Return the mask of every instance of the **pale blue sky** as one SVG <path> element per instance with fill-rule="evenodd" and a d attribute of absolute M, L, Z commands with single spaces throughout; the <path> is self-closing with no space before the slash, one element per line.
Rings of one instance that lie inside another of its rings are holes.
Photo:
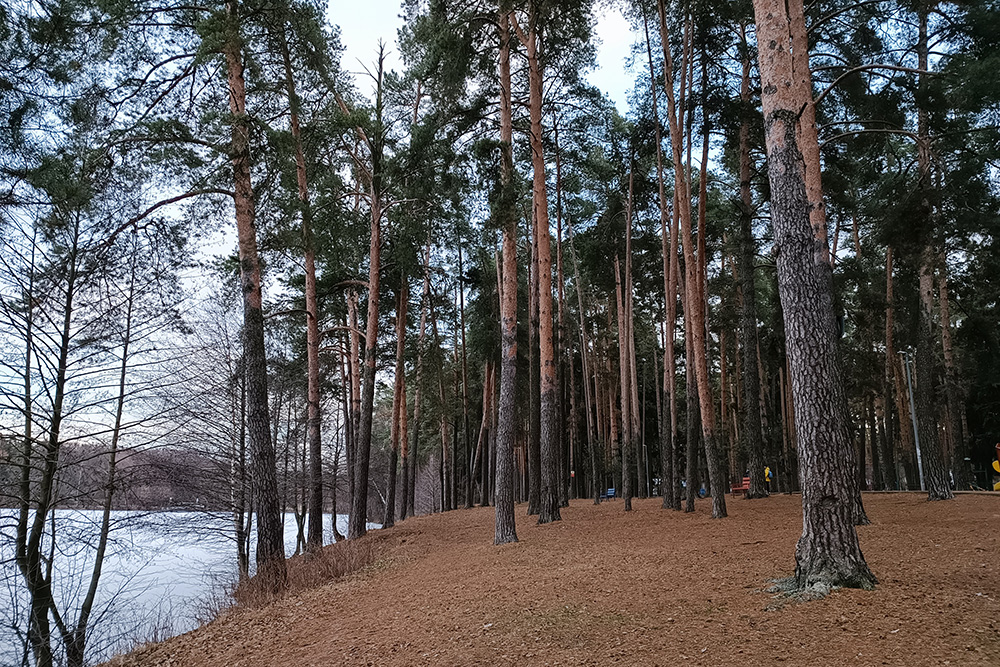
<path fill-rule="evenodd" d="M 345 48 L 342 67 L 351 72 L 363 72 L 361 62 L 370 68 L 375 58 L 379 39 L 384 40 L 392 52 L 388 61 L 389 68 L 400 67 L 394 48 L 397 29 L 401 26 L 400 0 L 329 0 L 328 19 L 341 27 L 341 41 Z M 631 89 L 634 78 L 624 67 L 636 36 L 631 33 L 628 23 L 620 13 L 613 9 L 603 10 L 598 8 L 599 15 L 596 31 L 601 43 L 597 52 L 598 68 L 587 76 L 590 82 L 609 95 L 623 114 L 627 111 L 626 95 Z"/>

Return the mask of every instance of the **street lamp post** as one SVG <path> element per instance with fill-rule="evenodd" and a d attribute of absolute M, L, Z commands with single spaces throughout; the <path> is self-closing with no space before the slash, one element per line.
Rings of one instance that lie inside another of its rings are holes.
<path fill-rule="evenodd" d="M 926 491 L 925 485 L 918 429 L 917 419 L 915 413 L 913 390 L 911 380 L 909 354 L 908 350 L 898 352 L 903 356 L 903 361 L 906 373 L 910 409 L 917 457 L 918 471 L 921 491 Z"/>

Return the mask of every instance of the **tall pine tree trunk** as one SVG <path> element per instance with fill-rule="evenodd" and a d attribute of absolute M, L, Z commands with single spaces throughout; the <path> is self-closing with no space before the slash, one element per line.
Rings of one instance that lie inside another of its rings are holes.
<path fill-rule="evenodd" d="M 594 504 L 599 504 L 601 496 L 600 485 L 598 480 L 597 457 L 598 437 L 594 414 L 591 407 L 592 403 L 596 406 L 596 400 L 593 396 L 591 389 L 591 370 L 592 358 L 590 354 L 586 327 L 582 285 L 579 272 L 579 261 L 574 248 L 572 226 L 567 223 L 570 247 L 574 265 L 574 275 L 577 297 L 580 334 L 582 379 L 584 388 L 584 400 L 583 405 L 585 413 L 587 433 L 587 446 L 589 455 L 590 471 L 591 493 L 594 499 Z"/>
<path fill-rule="evenodd" d="M 223 48 L 227 65 L 230 112 L 232 116 L 231 144 L 230 148 L 234 179 L 234 194 L 244 312 L 243 341 L 247 388 L 247 426 L 250 445 L 254 504 L 257 516 L 257 578 L 265 591 L 276 592 L 285 586 L 286 576 L 281 508 L 278 493 L 275 453 L 269 430 L 269 414 L 260 267 L 257 251 L 255 220 L 255 201 L 250 172 L 249 121 L 246 110 L 246 93 L 237 0 L 231 0 L 226 4 L 229 22 L 228 38 Z"/>
<path fill-rule="evenodd" d="M 700 408 L 694 373 L 694 366 L 691 362 L 693 355 L 690 335 L 686 335 L 685 387 L 686 391 L 686 421 L 685 470 L 686 488 L 684 512 L 695 512 L 695 500 L 699 488 L 698 459 L 698 451 L 700 444 L 700 432 L 699 428 L 700 414 Z M 691 329 L 685 316 L 686 329 Z"/>
<path fill-rule="evenodd" d="M 754 276 L 754 258 L 756 251 L 752 228 L 754 210 L 750 183 L 751 171 L 749 137 L 751 121 L 744 112 L 739 131 L 740 155 L 740 288 L 742 299 L 740 318 L 740 372 L 742 380 L 742 397 L 744 408 L 741 413 L 740 435 L 741 447 L 748 458 L 750 474 L 749 498 L 759 498 L 767 495 L 767 486 L 763 475 L 765 467 L 759 410 L 753 409 L 760 403 L 760 381 L 757 365 L 757 328 L 756 295 Z M 744 55 L 741 85 L 741 101 L 748 105 L 750 97 L 750 62 L 748 53 Z"/>
<path fill-rule="evenodd" d="M 894 339 L 893 278 L 893 246 L 887 246 L 886 255 L 885 356 L 885 366 L 883 382 L 882 412 L 883 430 L 880 435 L 880 463 L 882 470 L 883 490 L 899 489 L 898 480 L 895 464 L 896 442 L 893 413 L 895 402 L 893 393 L 894 383 L 894 364 L 895 352 L 893 343 Z"/>
<path fill-rule="evenodd" d="M 668 221 L 671 216 L 666 194 L 662 149 L 662 133 L 660 123 L 656 79 L 647 18 L 644 13 L 643 21 L 652 96 L 651 97 L 655 133 L 658 197 L 661 227 L 661 248 L 663 264 L 665 317 L 663 378 L 662 403 L 658 431 L 660 440 L 662 509 L 679 509 L 679 498 L 676 492 L 676 414 L 674 341 L 676 306 L 676 286 L 672 279 L 676 254 L 673 245 L 676 241 L 676 234 L 668 231 Z"/>
<path fill-rule="evenodd" d="M 853 468 L 846 399 L 838 362 L 836 325 L 832 297 L 833 286 L 820 172 L 820 165 L 802 0 L 754 0 L 762 89 L 762 99 L 771 195 L 771 212 L 775 235 L 779 292 L 785 318 L 786 344 L 792 388 L 802 489 L 803 531 L 796 548 L 795 586 L 802 589 L 820 586 L 872 587 L 876 582 L 861 553 L 854 523 L 855 472 Z"/>
<path fill-rule="evenodd" d="M 401 437 L 405 420 L 405 338 L 408 296 L 407 282 L 405 277 L 401 277 L 401 285 L 397 296 L 396 315 L 396 359 L 392 417 L 390 432 L 390 443 L 386 490 L 386 504 L 383 522 L 383 527 L 390 527 L 394 525 L 396 512 L 396 479 Z"/>
<path fill-rule="evenodd" d="M 406 401 L 406 389 L 405 380 L 401 389 L 401 399 L 400 412 L 401 426 L 399 434 L 400 468 L 399 472 L 401 476 L 399 498 L 399 509 L 398 516 L 400 520 L 405 520 L 408 514 L 407 509 L 410 492 L 410 484 L 409 467 L 410 463 L 408 434 L 407 425 L 408 415 Z"/>
<path fill-rule="evenodd" d="M 439 420 L 439 431 L 441 439 L 441 446 L 439 462 L 440 498 L 442 511 L 448 511 L 452 509 L 452 496 L 450 492 L 452 484 L 447 428 L 447 408 L 444 378 L 444 350 L 441 343 L 434 305 L 432 297 L 429 302 L 432 330 L 435 346 L 438 351 L 440 366 L 438 374 L 438 382 L 440 409 Z"/>
<path fill-rule="evenodd" d="M 357 292 L 352 289 L 348 294 L 347 301 L 349 336 L 348 370 L 350 377 L 350 409 L 348 431 L 350 436 L 348 442 L 346 461 L 348 471 L 349 493 L 349 505 L 353 507 L 355 491 L 355 455 L 357 447 L 360 419 L 361 397 L 360 346 L 360 334 L 358 318 L 358 299 Z"/>
<path fill-rule="evenodd" d="M 421 301 L 421 312 L 417 347 L 416 382 L 414 401 L 413 434 L 409 453 L 410 459 L 410 466 L 409 475 L 410 481 L 409 496 L 406 500 L 406 512 L 412 517 L 415 513 L 416 462 L 418 451 L 422 402 L 423 368 L 427 316 L 430 296 L 430 275 L 429 271 L 430 249 L 429 241 L 424 252 L 423 266 L 424 274 Z"/>
<path fill-rule="evenodd" d="M 462 354 L 461 361 L 462 401 L 463 412 L 462 416 L 463 450 L 464 490 L 465 508 L 472 508 L 472 479 L 470 467 L 470 435 L 468 383 L 468 373 L 464 297 L 465 287 L 460 283 L 458 287 L 459 291 L 459 306 Z M 459 273 L 463 276 L 462 247 L 459 243 Z"/>
<path fill-rule="evenodd" d="M 533 213 L 535 241 L 537 245 L 538 287 L 540 402 L 540 442 L 541 474 L 539 523 L 544 524 L 560 520 L 559 483 L 559 435 L 556 431 L 556 420 L 558 405 L 552 307 L 552 264 L 545 163 L 542 130 L 543 79 L 539 56 L 540 36 L 535 25 L 530 26 L 526 35 L 515 23 L 515 28 L 525 49 L 528 63 L 530 136 L 533 173 Z"/>
<path fill-rule="evenodd" d="M 887 409 L 895 410 L 898 437 L 892 444 L 898 462 L 893 476 L 897 478 L 897 489 L 909 489 L 917 479 L 910 462 L 915 454 L 914 431 L 912 427 L 912 417 L 907 400 L 908 392 L 901 368 L 901 361 L 894 347 L 894 321 L 893 272 L 892 251 L 891 246 L 887 254 L 887 293 L 886 318 L 887 380 L 890 384 L 890 399 L 893 407 Z"/>
<path fill-rule="evenodd" d="M 630 511 L 632 498 L 631 470 L 632 442 L 631 415 L 631 370 L 629 361 L 627 336 L 628 332 L 626 321 L 627 317 L 623 303 L 621 274 L 619 261 L 616 255 L 614 267 L 615 274 L 619 361 L 619 371 L 620 389 L 619 393 L 621 417 L 621 495 L 624 500 L 624 511 Z"/>
<path fill-rule="evenodd" d="M 556 432 L 559 438 L 559 479 L 558 490 L 561 507 L 569 507 L 570 480 L 569 468 L 573 439 L 573 423 L 567 430 L 566 411 L 567 396 L 571 390 L 567 391 L 566 352 L 566 332 L 564 318 L 565 286 L 563 266 L 562 223 L 562 190 L 561 159 L 559 145 L 557 116 L 553 114 L 553 127 L 555 158 L 556 214 L 556 281 L 557 303 L 557 328 L 555 352 L 557 363 L 558 407 Z"/>
<path fill-rule="evenodd" d="M 929 112 L 922 107 L 928 67 L 928 18 L 926 8 L 922 7 L 918 12 L 918 83 L 921 93 L 918 103 L 917 126 L 917 141 L 919 180 L 920 236 L 921 246 L 918 271 L 919 283 L 918 335 L 915 359 L 917 380 L 916 385 L 917 428 L 926 486 L 929 500 L 950 499 L 954 497 L 949 485 L 947 471 L 942 455 L 938 435 L 935 354 L 936 341 L 934 315 L 934 276 L 938 254 L 935 248 L 936 231 L 934 221 L 934 212 L 930 199 L 932 186 L 929 126 Z"/>
<path fill-rule="evenodd" d="M 315 251 L 312 228 L 312 216 L 306 167 L 299 118 L 300 101 L 297 95 L 286 36 L 282 24 L 278 36 L 281 49 L 289 107 L 290 124 L 295 151 L 298 196 L 301 209 L 302 223 L 302 236 L 305 271 L 305 300 L 307 324 L 306 332 L 307 372 L 307 433 L 310 462 L 309 476 L 308 545 L 310 549 L 321 547 L 323 543 L 323 488 L 319 364 L 320 336 L 318 322 L 318 303 L 316 289 Z M 336 514 L 336 499 L 334 493 L 332 513 Z"/>
<path fill-rule="evenodd" d="M 527 459 L 528 467 L 528 493 L 527 514 L 538 516 L 541 504 L 540 401 L 539 333 L 537 238 L 534 233 L 533 219 L 529 230 L 530 242 L 530 262 L 528 291 L 529 295 L 529 329 L 528 333 L 529 355 L 529 427 Z"/>
<path fill-rule="evenodd" d="M 355 492 L 349 521 L 348 538 L 355 539 L 367 533 L 369 472 L 373 414 L 377 347 L 380 276 L 381 226 L 381 204 L 378 188 L 373 181 L 371 188 L 371 227 L 369 263 L 369 279 L 364 362 L 362 370 L 362 392 L 359 424 L 354 463 Z"/>
<path fill-rule="evenodd" d="M 958 370 L 955 362 L 951 336 L 950 301 L 948 286 L 946 257 L 942 255 L 938 278 L 942 345 L 945 367 L 945 385 L 950 423 L 949 428 L 952 439 L 952 466 L 956 490 L 967 490 L 971 488 L 972 476 L 968 459 L 968 445 L 962 416 L 964 412 L 959 385 Z"/>
<path fill-rule="evenodd" d="M 500 368 L 501 372 L 496 440 L 495 517 L 495 545 L 517 541 L 514 510 L 514 480 L 513 449 L 517 426 L 516 415 L 517 325 L 516 204 L 513 180 L 512 115 L 510 61 L 510 37 L 509 14 L 502 12 L 499 19 L 500 35 L 500 106 L 501 112 L 500 135 L 502 162 L 499 212 L 502 217 L 503 246 L 502 251 L 503 268 L 500 298 L 502 347 Z"/>
<path fill-rule="evenodd" d="M 625 323 L 630 394 L 630 455 L 635 464 L 636 488 L 632 489 L 633 496 L 645 497 L 643 480 L 642 461 L 640 446 L 640 426 L 637 361 L 635 351 L 633 282 L 632 277 L 632 240 L 634 173 L 630 167 L 626 219 L 626 259 L 625 263 L 624 288 Z"/>
<path fill-rule="evenodd" d="M 667 101 L 671 143 L 674 161 L 676 202 L 678 206 L 685 261 L 685 287 L 687 291 L 685 318 L 693 320 L 689 333 L 691 340 L 694 366 L 701 416 L 702 433 L 709 470 L 710 482 L 717 490 L 713 495 L 713 518 L 726 517 L 725 492 L 717 492 L 725 487 L 717 454 L 718 446 L 713 393 L 708 372 L 706 330 L 706 307 L 704 287 L 705 266 L 699 266 L 696 250 L 694 244 L 689 171 L 684 169 L 683 150 L 683 115 L 678 114 L 678 105 L 682 110 L 685 105 L 674 102 L 673 67 L 664 1 L 658 2 L 660 16 L 660 27 L 664 58 L 665 86 Z M 698 230 L 700 243 L 704 242 L 705 231 L 703 223 Z M 705 198 L 703 193 L 699 198 L 703 207 Z M 685 42 L 685 50 L 689 52 L 689 45 Z"/>

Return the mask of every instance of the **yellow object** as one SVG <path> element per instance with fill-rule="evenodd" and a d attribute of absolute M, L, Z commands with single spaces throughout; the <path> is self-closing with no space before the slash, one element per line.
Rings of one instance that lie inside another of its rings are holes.
<path fill-rule="evenodd" d="M 996 460 L 994 460 L 992 464 L 995 471 L 996 470 L 999 474 L 1000 472 L 1000 461 Z"/>
<path fill-rule="evenodd" d="M 994 484 L 993 489 L 995 491 L 1000 491 L 1000 482 L 998 482 Z"/>
<path fill-rule="evenodd" d="M 765 467 L 764 471 L 765 479 L 768 483 L 771 479 L 771 472 L 769 467 Z M 1000 469 L 998 469 L 998 472 L 1000 472 Z"/>

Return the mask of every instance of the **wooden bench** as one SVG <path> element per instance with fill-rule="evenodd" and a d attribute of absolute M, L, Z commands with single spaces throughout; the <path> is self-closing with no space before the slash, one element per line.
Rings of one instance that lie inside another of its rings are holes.
<path fill-rule="evenodd" d="M 735 496 L 741 493 L 745 496 L 747 495 L 749 490 L 750 484 L 750 478 L 751 477 L 747 476 L 742 478 L 742 483 L 737 485 L 737 484 L 732 485 L 731 490 L 732 495 Z"/>

